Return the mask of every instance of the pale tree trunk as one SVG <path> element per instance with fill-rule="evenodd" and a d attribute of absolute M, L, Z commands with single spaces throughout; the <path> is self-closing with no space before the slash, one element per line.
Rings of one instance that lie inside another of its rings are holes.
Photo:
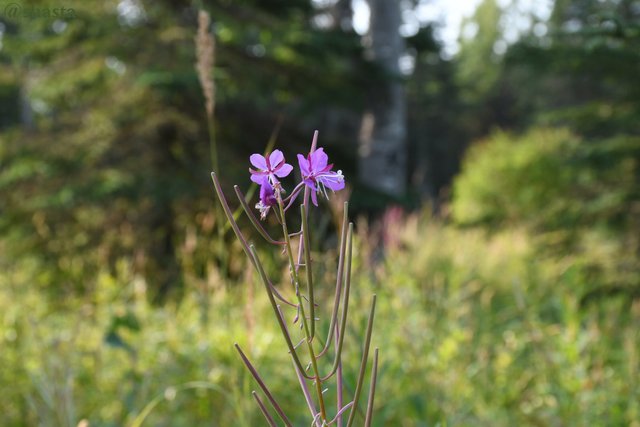
<path fill-rule="evenodd" d="M 406 99 L 399 62 L 405 51 L 404 41 L 399 33 L 401 22 L 400 2 L 396 0 L 368 0 L 371 12 L 369 33 L 366 38 L 369 56 L 380 65 L 387 79 L 376 82 L 369 92 L 369 107 L 363 118 L 359 145 L 359 177 L 362 182 L 377 190 L 390 195 L 402 195 L 406 192 L 407 170 L 407 148 L 406 144 L 407 124 Z"/>
<path fill-rule="evenodd" d="M 331 14 L 333 18 L 334 25 L 344 31 L 351 31 L 352 27 L 353 11 L 351 5 L 351 0 L 338 0 L 331 9 Z"/>

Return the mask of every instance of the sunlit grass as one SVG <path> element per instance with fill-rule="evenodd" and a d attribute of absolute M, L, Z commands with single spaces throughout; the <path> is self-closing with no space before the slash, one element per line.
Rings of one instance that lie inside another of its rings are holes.
<path fill-rule="evenodd" d="M 358 364 L 360 336 L 372 288 L 379 296 L 373 345 L 383 348 L 380 361 L 374 424 L 403 426 L 456 425 L 510 426 L 515 425 L 636 425 L 640 415 L 639 392 L 640 305 L 623 297 L 607 297 L 594 303 L 581 304 L 582 259 L 568 254 L 560 259 L 539 257 L 533 245 L 534 238 L 521 229 L 511 229 L 491 234 L 445 226 L 425 215 L 400 219 L 397 238 L 380 264 L 367 259 L 373 240 L 361 239 L 357 241 L 352 303 L 355 308 L 344 360 L 354 366 Z M 266 299 L 253 276 L 233 286 L 216 283 L 210 294 L 208 322 L 202 324 L 202 294 L 196 284 L 188 285 L 183 299 L 158 306 L 149 304 L 144 281 L 133 274 L 125 260 L 114 273 L 101 272 L 91 293 L 66 301 L 50 301 L 30 285 L 37 273 L 26 264 L 0 274 L 0 424 L 5 425 L 76 425 L 85 418 L 93 426 L 130 425 L 260 425 L 263 421 L 251 399 L 252 380 L 232 348 L 235 341 L 245 348 L 297 426 L 307 417 L 295 384 L 289 384 L 290 363 Z M 319 278 L 318 291 L 322 296 L 322 284 L 334 282 L 329 269 Z M 356 372 L 346 376 L 347 388 L 353 391 Z M 326 312 L 318 327 L 326 331 Z M 604 249 L 593 256 L 606 256 Z"/>

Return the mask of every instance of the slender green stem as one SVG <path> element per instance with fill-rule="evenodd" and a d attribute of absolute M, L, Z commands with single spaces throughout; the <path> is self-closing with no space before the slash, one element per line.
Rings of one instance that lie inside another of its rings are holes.
<path fill-rule="evenodd" d="M 270 427 L 277 427 L 277 425 L 274 420 L 269 413 L 266 407 L 258 395 L 255 391 L 252 391 L 252 394 L 258 405 L 261 411 L 264 416 Z"/>
<path fill-rule="evenodd" d="M 307 289 L 309 302 L 310 320 L 311 324 L 310 331 L 310 339 L 313 340 L 315 333 L 315 325 L 316 321 L 315 316 L 315 305 L 312 275 L 311 255 L 310 242 L 310 234 L 306 212 L 304 204 L 300 204 L 302 223 L 302 233 L 304 245 L 305 268 L 307 280 Z"/>
<path fill-rule="evenodd" d="M 239 353 L 245 365 L 252 375 L 272 405 L 275 410 L 286 425 L 292 427 L 292 425 L 288 418 L 260 376 L 257 371 L 250 362 L 240 347 L 236 342 L 234 345 L 236 349 Z"/>
<path fill-rule="evenodd" d="M 342 418 L 343 413 L 347 410 L 353 405 L 353 401 L 343 406 L 340 406 L 334 419 L 330 421 L 327 425 L 330 425 L 334 423 L 339 427 L 341 426 Z"/>
<path fill-rule="evenodd" d="M 313 380 L 316 378 L 306 375 L 291 339 L 284 321 L 283 317 L 281 316 L 267 277 L 265 272 L 253 245 L 250 245 L 250 252 L 252 257 L 255 261 L 257 269 L 267 292 L 268 297 L 273 309 L 280 328 L 293 359 L 296 365 L 306 379 Z"/>
<path fill-rule="evenodd" d="M 229 223 L 237 236 L 246 254 L 254 266 L 255 268 L 256 264 L 255 262 L 251 257 L 248 245 L 235 221 L 235 220 L 225 199 L 216 176 L 212 171 L 212 177 L 217 194 L 224 209 L 224 211 L 227 216 Z M 284 298 L 271 283 L 272 282 L 268 281 L 270 287 L 275 296 L 284 303 L 291 306 L 296 306 Z M 242 194 L 239 189 L 235 186 L 237 197 L 242 201 Z M 250 210 L 246 210 L 247 214 L 251 217 Z M 267 234 L 265 237 L 269 239 L 270 238 Z M 281 242 L 275 242 L 279 244 Z"/>
<path fill-rule="evenodd" d="M 221 205 L 222 205 L 224 213 L 226 214 L 229 223 L 241 244 L 241 245 L 247 256 L 255 268 L 256 263 L 251 254 L 251 252 L 245 238 L 237 224 L 234 218 L 230 208 L 225 198 L 221 187 L 219 181 L 215 172 L 211 172 L 211 175 L 215 190 Z"/>
<path fill-rule="evenodd" d="M 379 349 L 375 348 L 374 352 L 373 365 L 371 375 L 370 387 L 369 392 L 367 406 L 365 421 L 365 427 L 369 427 L 371 426 L 373 410 L 375 394 L 377 376 L 378 362 L 378 357 Z"/>
<path fill-rule="evenodd" d="M 245 253 L 254 267 L 257 268 L 256 261 L 252 255 L 250 248 L 245 238 L 235 220 L 230 208 L 222 191 L 222 189 L 216 174 L 212 171 L 211 175 L 215 190 L 221 205 L 230 225 L 239 241 Z M 279 299 L 286 304 L 291 306 L 295 306 L 294 304 L 286 300 L 275 288 L 265 275 L 265 279 L 270 289 L 275 295 Z"/>
<path fill-rule="evenodd" d="M 322 392 L 322 383 L 312 342 L 311 335 L 305 312 L 304 302 L 300 290 L 300 282 L 295 263 L 291 246 L 291 241 L 287 227 L 284 211 L 284 206 L 280 192 L 276 190 L 277 201 L 282 221 L 283 233 L 286 243 L 286 249 L 289 260 L 290 269 L 290 273 L 294 283 L 296 296 L 298 300 L 301 320 L 306 339 L 305 339 L 309 353 L 311 363 L 315 378 L 314 380 L 320 408 L 321 417 L 323 421 L 327 421 L 326 409 Z"/>
<path fill-rule="evenodd" d="M 362 391 L 363 384 L 372 334 L 373 323 L 375 312 L 375 308 L 377 296 L 374 293 L 372 303 L 368 320 L 365 341 L 360 369 L 356 385 L 356 389 L 354 395 L 354 404 L 350 413 L 346 426 L 349 427 L 353 424 L 358 406 L 359 399 Z"/>
<path fill-rule="evenodd" d="M 300 371 L 295 363 L 293 363 L 299 382 L 305 398 L 305 400 L 310 411 L 312 416 L 314 419 L 319 416 L 319 414 L 316 409 L 312 398 L 308 388 L 304 377 Z M 283 318 L 282 310 L 278 306 L 278 311 L 281 318 Z M 288 327 L 287 330 L 288 333 Z"/>
<path fill-rule="evenodd" d="M 262 226 L 259 220 L 255 216 L 250 208 L 247 203 L 244 195 L 237 185 L 235 185 L 234 188 L 237 197 L 241 205 L 242 209 L 244 209 L 245 213 L 258 232 L 262 235 L 265 240 L 269 243 L 277 245 L 283 245 L 286 243 L 282 241 L 277 241 L 269 236 L 267 232 Z"/>
<path fill-rule="evenodd" d="M 336 372 L 336 404 L 338 413 L 335 418 L 337 427 L 342 427 L 342 415 L 341 411 L 344 409 L 343 405 L 344 401 L 343 390 L 343 382 L 342 361 L 339 359 Z M 337 346 L 337 342 L 340 338 L 342 336 L 339 331 L 336 331 L 336 337 L 335 335 L 336 344 Z"/>
<path fill-rule="evenodd" d="M 342 227 L 341 233 L 340 248 L 336 284 L 336 289 L 334 299 L 334 305 L 330 321 L 330 325 L 327 339 L 324 347 L 320 352 L 317 357 L 323 356 L 330 348 L 337 320 L 338 311 L 340 303 L 340 297 L 343 281 L 345 257 L 345 251 L 347 239 L 348 204 L 346 201 L 344 205 Z"/>
<path fill-rule="evenodd" d="M 340 364 L 341 358 L 341 354 L 346 327 L 350 291 L 351 275 L 352 247 L 353 223 L 350 223 L 347 239 L 347 262 L 346 260 L 347 271 L 345 276 L 344 293 L 344 299 L 341 316 L 340 329 L 338 332 L 338 340 L 334 362 L 332 369 L 326 376 L 322 377 L 322 380 L 325 381 L 332 377 L 336 372 Z"/>

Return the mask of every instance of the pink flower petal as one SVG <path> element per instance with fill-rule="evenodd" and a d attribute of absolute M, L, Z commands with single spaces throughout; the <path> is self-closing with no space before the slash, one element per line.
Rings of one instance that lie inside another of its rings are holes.
<path fill-rule="evenodd" d="M 293 166 L 287 163 L 284 164 L 275 170 L 275 175 L 278 177 L 283 178 L 289 175 L 293 169 Z"/>
<path fill-rule="evenodd" d="M 304 179 L 303 181 L 306 186 L 310 188 L 313 192 L 317 192 L 317 188 L 314 181 L 311 179 Z"/>
<path fill-rule="evenodd" d="M 275 169 L 277 165 L 284 161 L 284 156 L 282 152 L 282 151 L 275 149 L 269 156 L 269 162 L 272 169 Z"/>
<path fill-rule="evenodd" d="M 263 171 L 268 169 L 267 167 L 266 160 L 263 155 L 257 154 L 252 154 L 250 157 L 250 161 L 253 166 Z"/>
<path fill-rule="evenodd" d="M 250 177 L 251 181 L 255 182 L 257 184 L 261 185 L 265 179 L 265 174 L 263 173 L 258 172 L 256 173 L 252 173 Z"/>
<path fill-rule="evenodd" d="M 319 172 L 326 168 L 328 161 L 328 157 L 323 148 L 319 148 L 312 153 L 311 154 L 311 169 L 315 172 Z"/>
<path fill-rule="evenodd" d="M 328 188 L 334 191 L 342 190 L 345 186 L 344 179 L 342 175 L 335 172 L 329 172 L 318 178 L 318 181 L 325 185 Z"/>
<path fill-rule="evenodd" d="M 303 156 L 299 153 L 297 156 L 300 169 L 303 176 L 303 177 L 308 176 L 310 175 L 309 164 L 308 160 Z"/>
<path fill-rule="evenodd" d="M 345 185 L 344 181 L 324 181 L 323 184 L 328 188 L 334 191 L 338 191 L 344 189 Z"/>
<path fill-rule="evenodd" d="M 264 206 L 272 206 L 276 204 L 276 199 L 274 189 L 271 185 L 268 179 L 263 179 L 260 190 L 260 197 L 261 201 Z"/>

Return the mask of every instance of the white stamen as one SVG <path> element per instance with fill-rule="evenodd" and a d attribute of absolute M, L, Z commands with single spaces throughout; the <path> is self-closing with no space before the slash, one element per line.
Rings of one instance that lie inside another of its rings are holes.
<path fill-rule="evenodd" d="M 270 206 L 266 206 L 261 199 L 254 207 L 260 211 L 260 216 L 261 220 L 264 220 L 266 217 L 270 208 Z"/>

